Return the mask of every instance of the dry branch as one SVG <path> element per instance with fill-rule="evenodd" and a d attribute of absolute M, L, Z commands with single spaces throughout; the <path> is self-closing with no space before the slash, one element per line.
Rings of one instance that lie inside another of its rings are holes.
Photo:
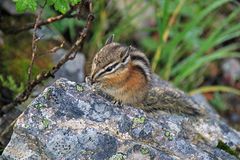
<path fill-rule="evenodd" d="M 71 7 L 71 9 L 64 14 L 59 15 L 54 17 L 51 17 L 45 20 L 39 21 L 39 22 L 36 27 L 38 28 L 42 26 L 47 25 L 54 22 L 61 20 L 65 18 L 72 18 L 76 17 L 78 18 L 82 18 L 82 17 L 78 15 L 80 14 L 72 14 L 74 10 L 75 11 L 79 6 L 79 4 L 75 4 L 77 5 Z M 34 24 L 29 24 L 25 26 L 21 27 L 17 27 L 16 29 L 16 27 L 4 29 L 5 28 L 1 29 L 5 32 L 3 33 L 12 34 L 17 34 L 23 31 L 29 30 L 30 29 L 35 28 L 35 24 L 37 23 L 32 23 Z"/>
<path fill-rule="evenodd" d="M 86 12 L 87 18 L 86 24 L 80 33 L 77 39 L 70 49 L 67 54 L 65 54 L 63 58 L 50 70 L 46 72 L 43 72 L 39 74 L 32 80 L 31 79 L 31 75 L 29 76 L 29 82 L 27 86 L 23 92 L 16 97 L 14 101 L 10 104 L 2 107 L 0 110 L 0 114 L 5 116 L 6 117 L 10 117 L 6 119 L 6 123 L 3 125 L 6 127 L 5 129 L 2 133 L 0 137 L 0 141 L 2 145 L 6 145 L 6 138 L 10 131 L 9 126 L 20 113 L 14 114 L 16 116 L 11 116 L 16 110 L 15 106 L 22 103 L 23 102 L 28 99 L 28 98 L 32 92 L 32 91 L 37 85 L 41 83 L 45 80 L 51 77 L 54 77 L 54 75 L 60 68 L 60 67 L 68 61 L 72 59 L 76 56 L 77 51 L 81 49 L 83 45 L 85 39 L 89 30 L 94 17 L 92 13 L 92 2 L 89 0 L 84 0 L 79 4 L 81 5 L 76 5 L 79 7 L 80 11 L 77 13 L 80 15 L 80 14 L 84 15 L 85 14 L 81 12 Z M 48 24 L 52 22 L 41 22 L 38 23 L 38 20 L 36 20 L 35 27 L 33 28 L 38 29 L 36 28 L 42 25 L 47 24 Z M 30 66 L 31 68 L 34 61 L 35 56 L 34 55 L 32 59 L 32 63 Z M 33 41 L 37 40 L 37 38 L 33 36 Z M 33 52 L 35 52 L 34 47 L 35 47 L 33 44 L 32 49 L 33 47 Z M 83 9 L 82 11 L 81 9 L 85 7 L 87 10 Z M 69 15 L 70 11 L 65 14 Z M 61 15 L 65 17 L 67 16 L 65 15 Z M 79 16 L 75 16 L 78 18 Z M 29 73 L 31 74 L 31 70 Z M 71 13 L 73 12 L 72 10 Z"/>
<path fill-rule="evenodd" d="M 37 16 L 36 21 L 34 27 L 34 29 L 32 41 L 32 56 L 30 65 L 28 69 L 28 86 L 31 80 L 32 72 L 32 70 L 35 59 L 37 48 L 37 44 L 36 44 L 39 39 L 40 41 L 40 38 L 37 38 L 37 27 L 39 23 L 43 10 L 46 4 L 46 1 L 43 7 L 42 7 Z"/>
<path fill-rule="evenodd" d="M 61 66 L 67 62 L 69 60 L 73 59 L 72 56 L 75 57 L 75 55 L 80 48 L 82 47 L 83 43 L 84 40 L 90 27 L 92 21 L 94 17 L 91 12 L 88 15 L 87 21 L 85 26 L 80 34 L 80 35 L 76 41 L 68 52 L 52 69 L 45 73 L 46 72 L 43 72 L 36 76 L 36 78 L 30 82 L 26 89 L 19 95 L 16 98 L 14 102 L 8 105 L 5 106 L 0 110 L 4 113 L 6 113 L 9 109 L 18 104 L 24 101 L 28 98 L 32 91 L 35 86 L 39 84 L 44 80 L 45 80 L 50 77 L 54 77 L 54 74 L 59 70 Z"/>

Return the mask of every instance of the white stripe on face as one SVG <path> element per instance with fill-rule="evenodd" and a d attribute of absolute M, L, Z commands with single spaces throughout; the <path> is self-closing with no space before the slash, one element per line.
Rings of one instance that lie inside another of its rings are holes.
<path fill-rule="evenodd" d="M 130 56 L 128 56 L 125 60 L 124 62 L 115 62 L 111 63 L 102 69 L 97 73 L 93 76 L 93 79 L 96 79 L 103 75 L 110 74 L 114 72 L 120 68 L 121 67 L 127 65 L 127 64 L 130 60 Z"/>

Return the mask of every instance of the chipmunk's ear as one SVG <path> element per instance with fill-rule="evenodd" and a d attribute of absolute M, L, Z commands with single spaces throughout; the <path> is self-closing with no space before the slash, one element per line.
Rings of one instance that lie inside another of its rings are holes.
<path fill-rule="evenodd" d="M 131 46 L 129 46 L 126 51 L 125 54 L 125 56 L 129 56 L 129 54 L 131 50 Z"/>
<path fill-rule="evenodd" d="M 105 45 L 107 45 L 113 42 L 114 38 L 114 34 L 113 34 L 109 37 L 108 37 L 105 43 Z"/>
<path fill-rule="evenodd" d="M 122 55 L 121 54 L 122 60 L 123 63 L 127 61 L 128 60 L 130 60 L 128 58 L 130 55 L 131 46 L 130 46 L 128 47 L 127 47 L 125 51 L 121 53 Z"/>

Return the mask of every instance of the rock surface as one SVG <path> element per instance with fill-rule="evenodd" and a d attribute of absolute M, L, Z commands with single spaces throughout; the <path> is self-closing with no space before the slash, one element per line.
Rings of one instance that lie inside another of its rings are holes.
<path fill-rule="evenodd" d="M 68 79 L 72 81 L 78 82 L 79 83 L 84 81 L 84 72 L 85 58 L 83 54 L 79 53 L 77 53 L 75 58 L 72 60 L 68 61 L 56 72 L 55 76 L 55 80 L 61 77 L 67 78 Z M 63 49 L 58 49 L 54 55 L 53 53 L 53 60 L 56 65 L 61 59 L 68 51 Z"/>
<path fill-rule="evenodd" d="M 225 160 L 237 160 L 239 155 L 237 151 L 240 147 L 240 133 L 230 128 L 206 105 L 208 111 L 211 116 L 203 117 L 195 117 L 168 113 L 161 111 L 153 113 L 146 113 L 139 109 L 128 106 L 119 107 L 97 94 L 86 83 L 79 84 L 63 79 L 59 79 L 51 86 L 47 88 L 30 104 L 28 108 L 18 119 L 14 128 L 14 132 L 8 145 L 5 149 L 2 156 L 3 159 L 70 159 L 68 160 L 78 159 L 82 160 L 87 159 L 103 160 L 107 159 L 114 160 L 122 160 L 126 159 L 133 160 L 146 160 L 150 159 L 157 160 L 172 160 L 176 159 L 185 160 L 189 159 L 210 160 L 220 159 Z M 158 87 L 171 88 L 169 84 L 158 80 Z"/>

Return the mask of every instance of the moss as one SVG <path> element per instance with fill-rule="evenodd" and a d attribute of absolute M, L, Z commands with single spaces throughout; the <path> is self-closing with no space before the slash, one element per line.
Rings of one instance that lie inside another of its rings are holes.
<path fill-rule="evenodd" d="M 140 124 L 144 124 L 146 119 L 146 118 L 142 116 L 142 117 L 135 118 L 133 119 L 133 123 L 132 127 L 134 128 Z"/>
<path fill-rule="evenodd" d="M 173 136 L 172 135 L 168 137 L 168 140 L 171 141 L 173 140 Z"/>
<path fill-rule="evenodd" d="M 47 108 L 46 107 L 45 105 L 41 103 L 38 103 L 34 105 L 34 108 L 39 109 L 39 110 L 43 108 Z"/>
<path fill-rule="evenodd" d="M 2 86 L 7 88 L 11 90 L 14 94 L 14 96 L 17 96 L 17 94 L 23 91 L 24 87 L 23 83 L 19 83 L 21 84 L 19 86 L 11 75 L 9 75 L 5 77 L 0 74 L 0 83 Z"/>
<path fill-rule="evenodd" d="M 167 137 L 171 136 L 170 135 L 170 132 L 169 131 L 165 131 L 164 135 Z"/>
<path fill-rule="evenodd" d="M 163 131 L 165 131 L 164 136 L 167 137 L 168 140 L 171 141 L 173 140 L 173 136 L 170 131 L 166 130 Z"/>
<path fill-rule="evenodd" d="M 52 93 L 53 89 L 49 88 L 45 94 L 44 95 L 45 100 L 46 99 L 50 99 L 50 97 Z"/>
<path fill-rule="evenodd" d="M 42 123 L 44 127 L 44 128 L 48 128 L 50 123 L 51 122 L 47 119 L 45 117 L 42 121 Z"/>
<path fill-rule="evenodd" d="M 149 153 L 149 149 L 147 148 L 142 147 L 140 150 L 140 152 L 144 155 L 150 154 Z"/>
<path fill-rule="evenodd" d="M 76 86 L 77 91 L 82 92 L 84 90 L 83 86 L 82 86 L 78 84 Z"/>
<path fill-rule="evenodd" d="M 226 152 L 234 156 L 239 159 L 240 159 L 239 155 L 240 153 L 239 153 L 235 150 L 231 149 L 227 144 L 220 140 L 219 140 L 217 145 L 217 149 L 218 148 L 225 151 Z"/>
<path fill-rule="evenodd" d="M 140 117 L 138 118 L 134 118 L 133 121 L 135 124 L 144 124 L 144 123 L 146 119 L 145 117 Z"/>
<path fill-rule="evenodd" d="M 30 128 L 30 125 L 26 124 L 23 126 L 27 129 Z"/>
<path fill-rule="evenodd" d="M 125 155 L 121 153 L 118 153 L 114 155 L 110 158 L 108 159 L 111 160 L 125 160 L 126 158 L 126 156 Z"/>
<path fill-rule="evenodd" d="M 80 152 L 81 154 L 90 155 L 94 153 L 93 151 L 87 150 L 80 150 Z"/>
<path fill-rule="evenodd" d="M 4 35 L 4 44 L 2 48 L 1 49 L 1 57 L 0 72 L 5 76 L 10 74 L 19 85 L 21 82 L 26 83 L 28 78 L 27 72 L 29 65 L 31 62 L 32 47 L 31 46 L 32 36 L 29 32 L 24 32 L 13 36 L 11 35 Z M 44 54 L 53 46 L 55 46 L 53 41 L 39 41 L 37 47 L 37 51 L 38 53 L 36 57 L 32 72 L 33 76 L 31 77 L 35 77 L 39 72 L 49 70 L 53 65 L 51 57 L 49 54 Z"/>

